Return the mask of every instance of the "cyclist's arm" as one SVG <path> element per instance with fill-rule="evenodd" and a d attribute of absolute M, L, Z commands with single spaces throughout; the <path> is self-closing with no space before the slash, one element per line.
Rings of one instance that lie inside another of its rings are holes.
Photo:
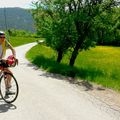
<path fill-rule="evenodd" d="M 11 49 L 13 55 L 16 59 L 16 51 L 15 50 L 9 42 L 7 42 L 7 46 Z"/>

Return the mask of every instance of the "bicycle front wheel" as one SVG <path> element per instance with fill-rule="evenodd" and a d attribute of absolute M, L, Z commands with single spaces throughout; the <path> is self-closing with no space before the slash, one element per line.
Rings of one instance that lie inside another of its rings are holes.
<path fill-rule="evenodd" d="M 11 103 L 15 101 L 18 95 L 19 88 L 18 85 L 16 78 L 10 73 L 4 73 L 4 75 L 2 75 L 1 79 L 0 77 L 0 90 L 2 99 L 7 103 Z M 7 85 L 6 84 L 8 81 L 8 76 L 10 78 L 10 82 L 9 91 L 8 88 L 6 87 Z"/>

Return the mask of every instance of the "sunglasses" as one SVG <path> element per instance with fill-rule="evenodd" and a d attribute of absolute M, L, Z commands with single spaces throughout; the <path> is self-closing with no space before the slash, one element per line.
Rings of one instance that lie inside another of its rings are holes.
<path fill-rule="evenodd" d="M 6 38 L 4 37 L 0 37 L 1 38 Z"/>

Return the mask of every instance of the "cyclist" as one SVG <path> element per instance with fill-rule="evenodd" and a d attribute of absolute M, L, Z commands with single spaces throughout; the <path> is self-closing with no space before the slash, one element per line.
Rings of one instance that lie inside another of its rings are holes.
<path fill-rule="evenodd" d="M 0 68 L 1 70 L 4 66 L 4 71 L 12 74 L 12 73 L 8 67 L 6 60 L 5 61 L 4 57 L 6 53 L 6 48 L 9 48 L 11 50 L 14 57 L 18 64 L 18 60 L 16 58 L 16 53 L 14 49 L 10 43 L 5 39 L 5 33 L 2 31 L 0 31 Z M 7 79 L 7 80 L 5 84 L 6 84 L 6 94 L 11 94 L 10 88 L 11 86 L 10 81 L 11 83 L 11 78 L 8 74 Z"/>

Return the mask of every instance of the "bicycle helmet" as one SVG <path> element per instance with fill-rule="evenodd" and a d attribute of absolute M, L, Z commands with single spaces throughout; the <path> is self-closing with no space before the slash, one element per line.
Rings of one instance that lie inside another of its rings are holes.
<path fill-rule="evenodd" d="M 2 31 L 0 31 L 0 35 L 4 35 L 6 34 Z"/>

